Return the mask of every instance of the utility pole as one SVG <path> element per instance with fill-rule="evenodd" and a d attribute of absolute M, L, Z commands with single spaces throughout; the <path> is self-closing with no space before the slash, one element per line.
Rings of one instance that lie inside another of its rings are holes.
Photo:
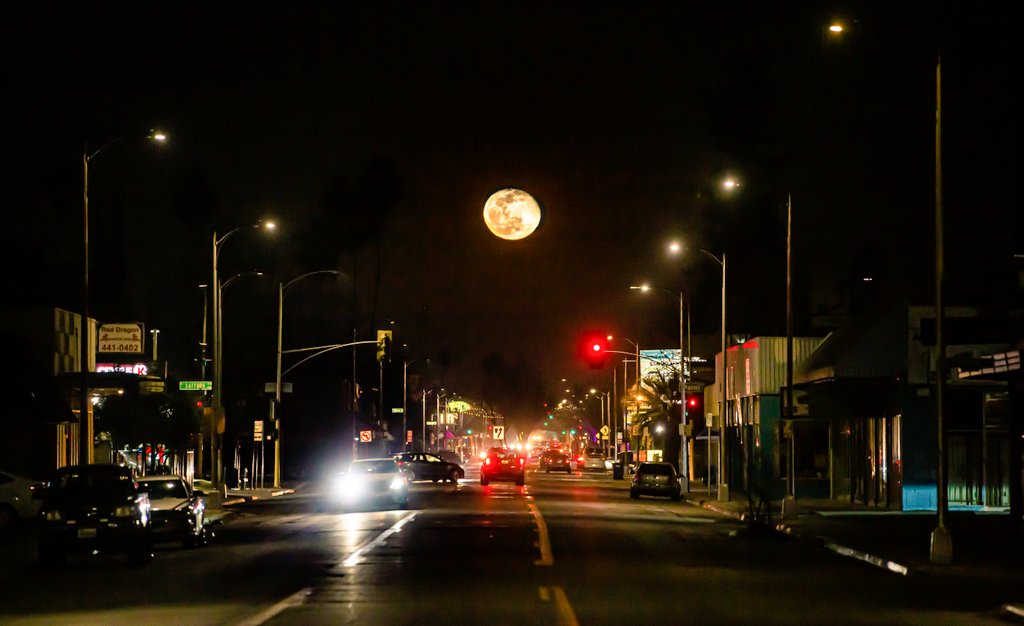
<path fill-rule="evenodd" d="M 792 297 L 792 265 L 791 261 L 792 241 L 792 210 L 791 195 L 787 195 L 787 226 L 786 249 L 786 301 L 787 323 L 786 356 L 786 383 L 785 414 L 788 418 L 790 427 L 787 479 L 787 491 L 782 504 L 782 519 L 795 519 L 797 515 L 797 506 L 795 490 L 795 430 L 793 404 L 793 314 Z"/>

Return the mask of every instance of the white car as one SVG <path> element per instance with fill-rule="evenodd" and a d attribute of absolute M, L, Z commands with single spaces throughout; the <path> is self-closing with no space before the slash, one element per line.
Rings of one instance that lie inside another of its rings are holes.
<path fill-rule="evenodd" d="M 580 471 L 606 471 L 607 467 L 604 454 L 598 449 L 588 449 L 580 455 L 577 461 L 577 466 Z"/>
<path fill-rule="evenodd" d="M 2 470 L 0 470 L 0 529 L 22 520 L 32 519 L 38 515 L 41 505 L 41 501 L 33 497 L 35 487 L 42 486 L 41 482 Z"/>
<path fill-rule="evenodd" d="M 205 510 L 204 493 L 200 491 L 193 491 L 181 477 L 170 475 L 152 475 L 137 479 L 140 491 L 147 492 L 150 504 L 150 526 L 154 541 L 172 540 L 181 541 L 185 547 L 198 547 L 206 544 L 207 538 L 205 526 Z"/>
<path fill-rule="evenodd" d="M 392 505 L 398 508 L 406 508 L 409 503 L 409 492 L 410 472 L 404 471 L 393 458 L 373 458 L 353 461 L 347 470 L 338 476 L 332 490 L 332 499 L 334 503 L 345 507 L 364 506 L 370 504 L 379 504 Z"/>

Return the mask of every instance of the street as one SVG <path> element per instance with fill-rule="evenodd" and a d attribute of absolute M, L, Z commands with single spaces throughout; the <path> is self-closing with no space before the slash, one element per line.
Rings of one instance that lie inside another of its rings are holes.
<path fill-rule="evenodd" d="M 415 483 L 409 510 L 336 511 L 313 484 L 293 495 L 243 505 L 217 530 L 209 546 L 196 550 L 159 545 L 152 564 L 133 568 L 120 556 L 76 557 L 61 569 L 36 565 L 31 528 L 19 528 L 5 536 L 0 581 L 4 624 L 188 623 L 193 624 L 444 624 L 891 623 L 979 623 L 999 620 L 998 606 L 1007 589 L 970 589 L 954 576 L 899 576 L 772 533 L 750 531 L 745 524 L 685 502 L 648 498 L 630 501 L 623 481 L 613 481 L 608 473 L 590 475 L 529 473 L 525 488 L 502 482 L 480 487 L 475 468 L 458 484 Z"/>

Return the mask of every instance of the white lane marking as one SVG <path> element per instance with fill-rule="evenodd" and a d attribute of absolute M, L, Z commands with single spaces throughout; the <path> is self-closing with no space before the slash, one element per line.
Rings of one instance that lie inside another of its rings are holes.
<path fill-rule="evenodd" d="M 287 609 L 300 606 L 305 602 L 312 592 L 312 588 L 307 587 L 293 594 L 258 613 L 244 620 L 237 623 L 236 626 L 259 626 L 267 622 L 272 619 L 280 613 Z"/>
<path fill-rule="evenodd" d="M 560 626 L 578 626 L 578 622 L 572 607 L 563 588 L 559 586 L 554 586 L 551 588 L 554 595 L 554 600 L 558 616 L 557 623 Z"/>
<path fill-rule="evenodd" d="M 418 513 L 418 511 L 411 511 L 404 515 L 400 520 L 377 536 L 369 539 L 353 552 L 342 564 L 346 567 L 351 567 L 356 565 L 361 562 L 363 554 L 372 549 L 381 545 L 393 534 L 399 532 L 404 525 L 412 520 Z"/>
<path fill-rule="evenodd" d="M 535 561 L 535 565 L 544 566 L 550 566 L 554 564 L 553 556 L 548 532 L 546 524 L 538 508 L 535 504 L 531 503 L 528 506 L 537 526 L 539 538 L 538 546 L 541 554 L 541 558 Z"/>

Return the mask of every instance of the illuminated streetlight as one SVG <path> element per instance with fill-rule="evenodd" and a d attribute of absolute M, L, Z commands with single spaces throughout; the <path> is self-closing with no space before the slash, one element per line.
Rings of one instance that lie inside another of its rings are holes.
<path fill-rule="evenodd" d="M 213 414 L 211 418 L 210 434 L 211 450 L 211 463 L 210 474 L 211 482 L 216 486 L 220 484 L 220 474 L 219 451 L 216 441 L 217 423 L 223 410 L 222 405 L 223 394 L 222 385 L 223 364 L 222 337 L 222 314 L 221 307 L 223 286 L 218 277 L 218 261 L 221 248 L 230 237 L 241 230 L 249 228 L 261 228 L 265 230 L 275 230 L 276 224 L 271 221 L 259 221 L 254 223 L 235 227 L 219 238 L 216 229 L 212 234 L 212 255 L 213 317 L 213 355 L 214 359 L 213 382 Z"/>
<path fill-rule="evenodd" d="M 83 147 L 82 159 L 83 169 L 83 261 L 82 304 L 81 312 L 79 370 L 81 376 L 80 385 L 79 418 L 79 464 L 93 463 L 93 424 L 92 413 L 89 409 L 90 400 L 88 376 L 91 347 L 89 285 L 89 168 L 92 161 L 112 145 L 124 139 L 124 137 L 118 137 L 109 141 L 93 152 L 89 151 L 87 143 Z M 158 137 L 152 132 L 146 137 L 163 143 L 167 136 L 161 132 Z"/>
<path fill-rule="evenodd" d="M 842 34 L 845 30 L 845 26 L 840 22 L 836 21 L 831 23 L 828 27 L 829 32 L 835 35 Z"/>

